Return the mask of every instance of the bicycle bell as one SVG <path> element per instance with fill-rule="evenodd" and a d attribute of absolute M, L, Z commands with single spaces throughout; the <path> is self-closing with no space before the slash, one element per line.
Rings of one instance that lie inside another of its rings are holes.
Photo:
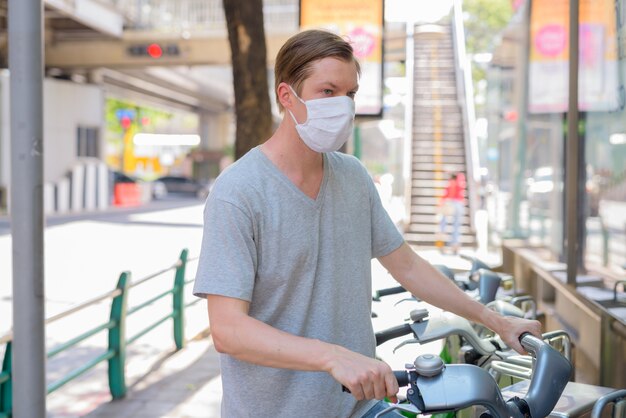
<path fill-rule="evenodd" d="M 441 373 L 444 368 L 444 364 L 441 358 L 435 355 L 431 354 L 425 354 L 418 356 L 414 362 L 415 371 L 420 375 L 426 377 L 432 377 L 437 375 Z"/>

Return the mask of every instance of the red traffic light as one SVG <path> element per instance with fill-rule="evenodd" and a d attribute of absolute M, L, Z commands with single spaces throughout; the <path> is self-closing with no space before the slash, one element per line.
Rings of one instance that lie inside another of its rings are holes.
<path fill-rule="evenodd" d="M 153 58 L 160 58 L 163 54 L 163 50 L 162 48 L 159 44 L 153 43 L 149 45 L 148 44 L 147 51 L 148 55 Z"/>
<path fill-rule="evenodd" d="M 165 57 L 176 57 L 180 55 L 180 50 L 177 43 L 165 44 L 153 42 L 148 44 L 132 44 L 127 47 L 127 54 L 134 57 L 148 57 L 154 59 L 159 59 Z"/>

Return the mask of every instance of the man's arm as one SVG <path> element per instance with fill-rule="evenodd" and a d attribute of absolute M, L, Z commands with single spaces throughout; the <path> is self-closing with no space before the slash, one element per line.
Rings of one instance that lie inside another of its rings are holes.
<path fill-rule="evenodd" d="M 397 382 L 389 366 L 382 362 L 351 351 L 337 345 L 313 339 L 293 335 L 279 330 L 253 318 L 248 315 L 249 303 L 239 299 L 216 295 L 207 295 L 209 319 L 212 337 L 217 351 L 231 356 L 239 360 L 263 366 L 306 371 L 323 371 L 330 374 L 348 389 L 356 399 L 381 399 L 385 397 L 394 398 L 398 390 Z"/>
<path fill-rule="evenodd" d="M 518 340 L 519 336 L 525 332 L 529 332 L 541 338 L 541 326 L 538 321 L 509 317 L 504 317 L 476 301 L 462 291 L 450 280 L 444 276 L 431 265 L 414 252 L 405 242 L 398 249 L 387 255 L 379 258 L 381 263 L 403 287 L 419 298 L 442 309 L 452 312 L 474 322 L 481 323 L 495 332 L 512 348 L 521 353 L 525 352 Z"/>

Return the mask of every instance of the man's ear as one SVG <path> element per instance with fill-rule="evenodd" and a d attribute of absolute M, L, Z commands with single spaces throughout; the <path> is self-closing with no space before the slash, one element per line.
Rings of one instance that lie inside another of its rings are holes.
<path fill-rule="evenodd" d="M 277 88 L 277 96 L 279 101 L 283 107 L 290 110 L 293 104 L 292 99 L 292 93 L 290 88 L 288 84 L 284 82 L 280 82 Z"/>

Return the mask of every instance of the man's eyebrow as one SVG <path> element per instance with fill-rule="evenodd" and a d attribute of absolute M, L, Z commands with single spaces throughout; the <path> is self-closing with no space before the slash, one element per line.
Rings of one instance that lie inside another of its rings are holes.
<path fill-rule="evenodd" d="M 337 89 L 338 87 L 337 85 L 330 81 L 326 81 L 322 82 L 322 85 L 327 85 L 333 88 L 333 89 Z M 357 84 L 351 89 L 349 90 L 353 91 L 357 91 L 359 89 L 359 85 Z"/>

